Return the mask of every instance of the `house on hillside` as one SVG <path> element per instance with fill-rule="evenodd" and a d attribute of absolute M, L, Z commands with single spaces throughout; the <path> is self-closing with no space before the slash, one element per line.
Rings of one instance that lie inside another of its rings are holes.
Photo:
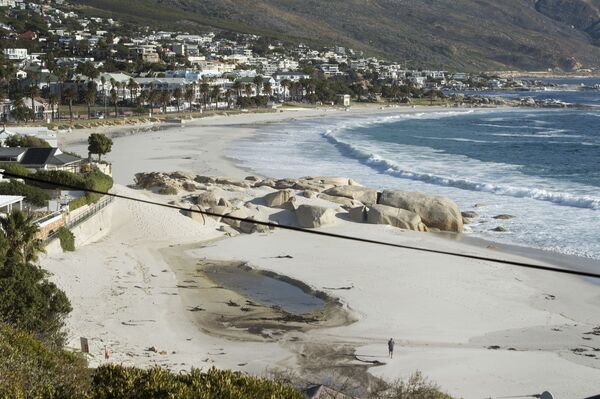
<path fill-rule="evenodd" d="M 54 170 L 62 170 L 77 173 L 80 169 L 84 160 L 74 155 L 63 153 L 60 149 L 51 147 L 47 148 L 33 148 L 0 148 L 0 163 L 13 164 L 19 164 L 27 168 L 33 169 Z"/>
<path fill-rule="evenodd" d="M 23 196 L 0 195 L 0 215 L 5 215 L 9 213 L 14 209 L 22 210 L 22 204 L 24 200 Z"/>

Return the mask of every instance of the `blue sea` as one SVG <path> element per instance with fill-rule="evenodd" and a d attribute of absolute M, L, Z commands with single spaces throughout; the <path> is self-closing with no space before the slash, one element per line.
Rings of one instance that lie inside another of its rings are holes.
<path fill-rule="evenodd" d="M 412 190 L 450 197 L 458 203 L 462 210 L 473 210 L 481 215 L 466 227 L 466 234 L 498 242 L 536 248 L 600 260 L 600 109 L 547 109 L 471 110 L 450 108 L 439 112 L 408 114 L 388 114 L 384 116 L 338 116 L 313 120 L 298 120 L 292 123 L 261 129 L 257 136 L 235 143 L 229 150 L 229 155 L 241 165 L 266 176 L 279 177 L 298 177 L 310 175 L 349 176 L 369 187 Z M 600 106 L 600 92 L 553 91 L 530 93 L 501 92 L 506 96 L 531 96 Z M 509 220 L 495 220 L 497 214 L 509 214 L 515 217 Z M 506 227 L 507 232 L 491 231 L 498 226 Z"/>

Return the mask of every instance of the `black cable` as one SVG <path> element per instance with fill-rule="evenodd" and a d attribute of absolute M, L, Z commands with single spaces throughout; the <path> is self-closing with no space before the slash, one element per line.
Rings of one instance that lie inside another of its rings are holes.
<path fill-rule="evenodd" d="M 365 243 L 431 253 L 504 264 L 508 265 L 537 270 L 561 273 L 575 275 L 585 277 L 600 278 L 600 274 L 595 273 L 522 262 L 490 258 L 482 256 L 410 246 L 334 233 L 308 229 L 287 225 L 283 225 L 271 222 L 267 222 L 221 214 L 207 211 L 190 209 L 174 205 L 130 197 L 124 195 L 75 186 L 64 183 L 59 183 L 45 180 L 29 176 L 23 176 L 6 171 L 1 174 L 8 177 L 17 178 L 43 184 L 48 184 L 64 188 L 73 190 L 99 194 L 113 197 L 172 209 L 242 222 L 265 226 L 271 228 L 276 228 L 298 232 Z"/>

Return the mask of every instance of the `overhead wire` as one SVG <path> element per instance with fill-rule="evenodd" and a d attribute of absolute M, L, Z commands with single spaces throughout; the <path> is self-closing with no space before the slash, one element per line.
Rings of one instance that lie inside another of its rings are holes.
<path fill-rule="evenodd" d="M 310 229 L 294 226 L 233 216 L 205 210 L 185 208 L 180 206 L 113 193 L 69 184 L 51 181 L 30 176 L 21 175 L 7 171 L 1 173 L 7 177 L 25 180 L 46 185 L 50 185 L 76 191 L 88 192 L 141 203 L 168 208 L 190 213 L 197 213 L 202 215 L 265 226 L 274 229 L 279 229 L 320 236 L 402 249 L 450 256 L 474 260 L 503 264 L 523 268 L 549 272 L 553 272 L 592 278 L 600 278 L 600 274 L 581 270 L 561 268 L 552 266 L 505 259 L 494 258 L 478 255 L 415 246 L 388 242 L 319 230 Z"/>

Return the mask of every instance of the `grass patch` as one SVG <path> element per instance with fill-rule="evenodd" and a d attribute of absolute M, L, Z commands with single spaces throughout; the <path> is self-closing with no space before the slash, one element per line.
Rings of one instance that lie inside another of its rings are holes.
<path fill-rule="evenodd" d="M 172 187 L 164 187 L 159 190 L 158 193 L 162 195 L 175 195 L 179 192 L 178 191 L 176 188 Z"/>

